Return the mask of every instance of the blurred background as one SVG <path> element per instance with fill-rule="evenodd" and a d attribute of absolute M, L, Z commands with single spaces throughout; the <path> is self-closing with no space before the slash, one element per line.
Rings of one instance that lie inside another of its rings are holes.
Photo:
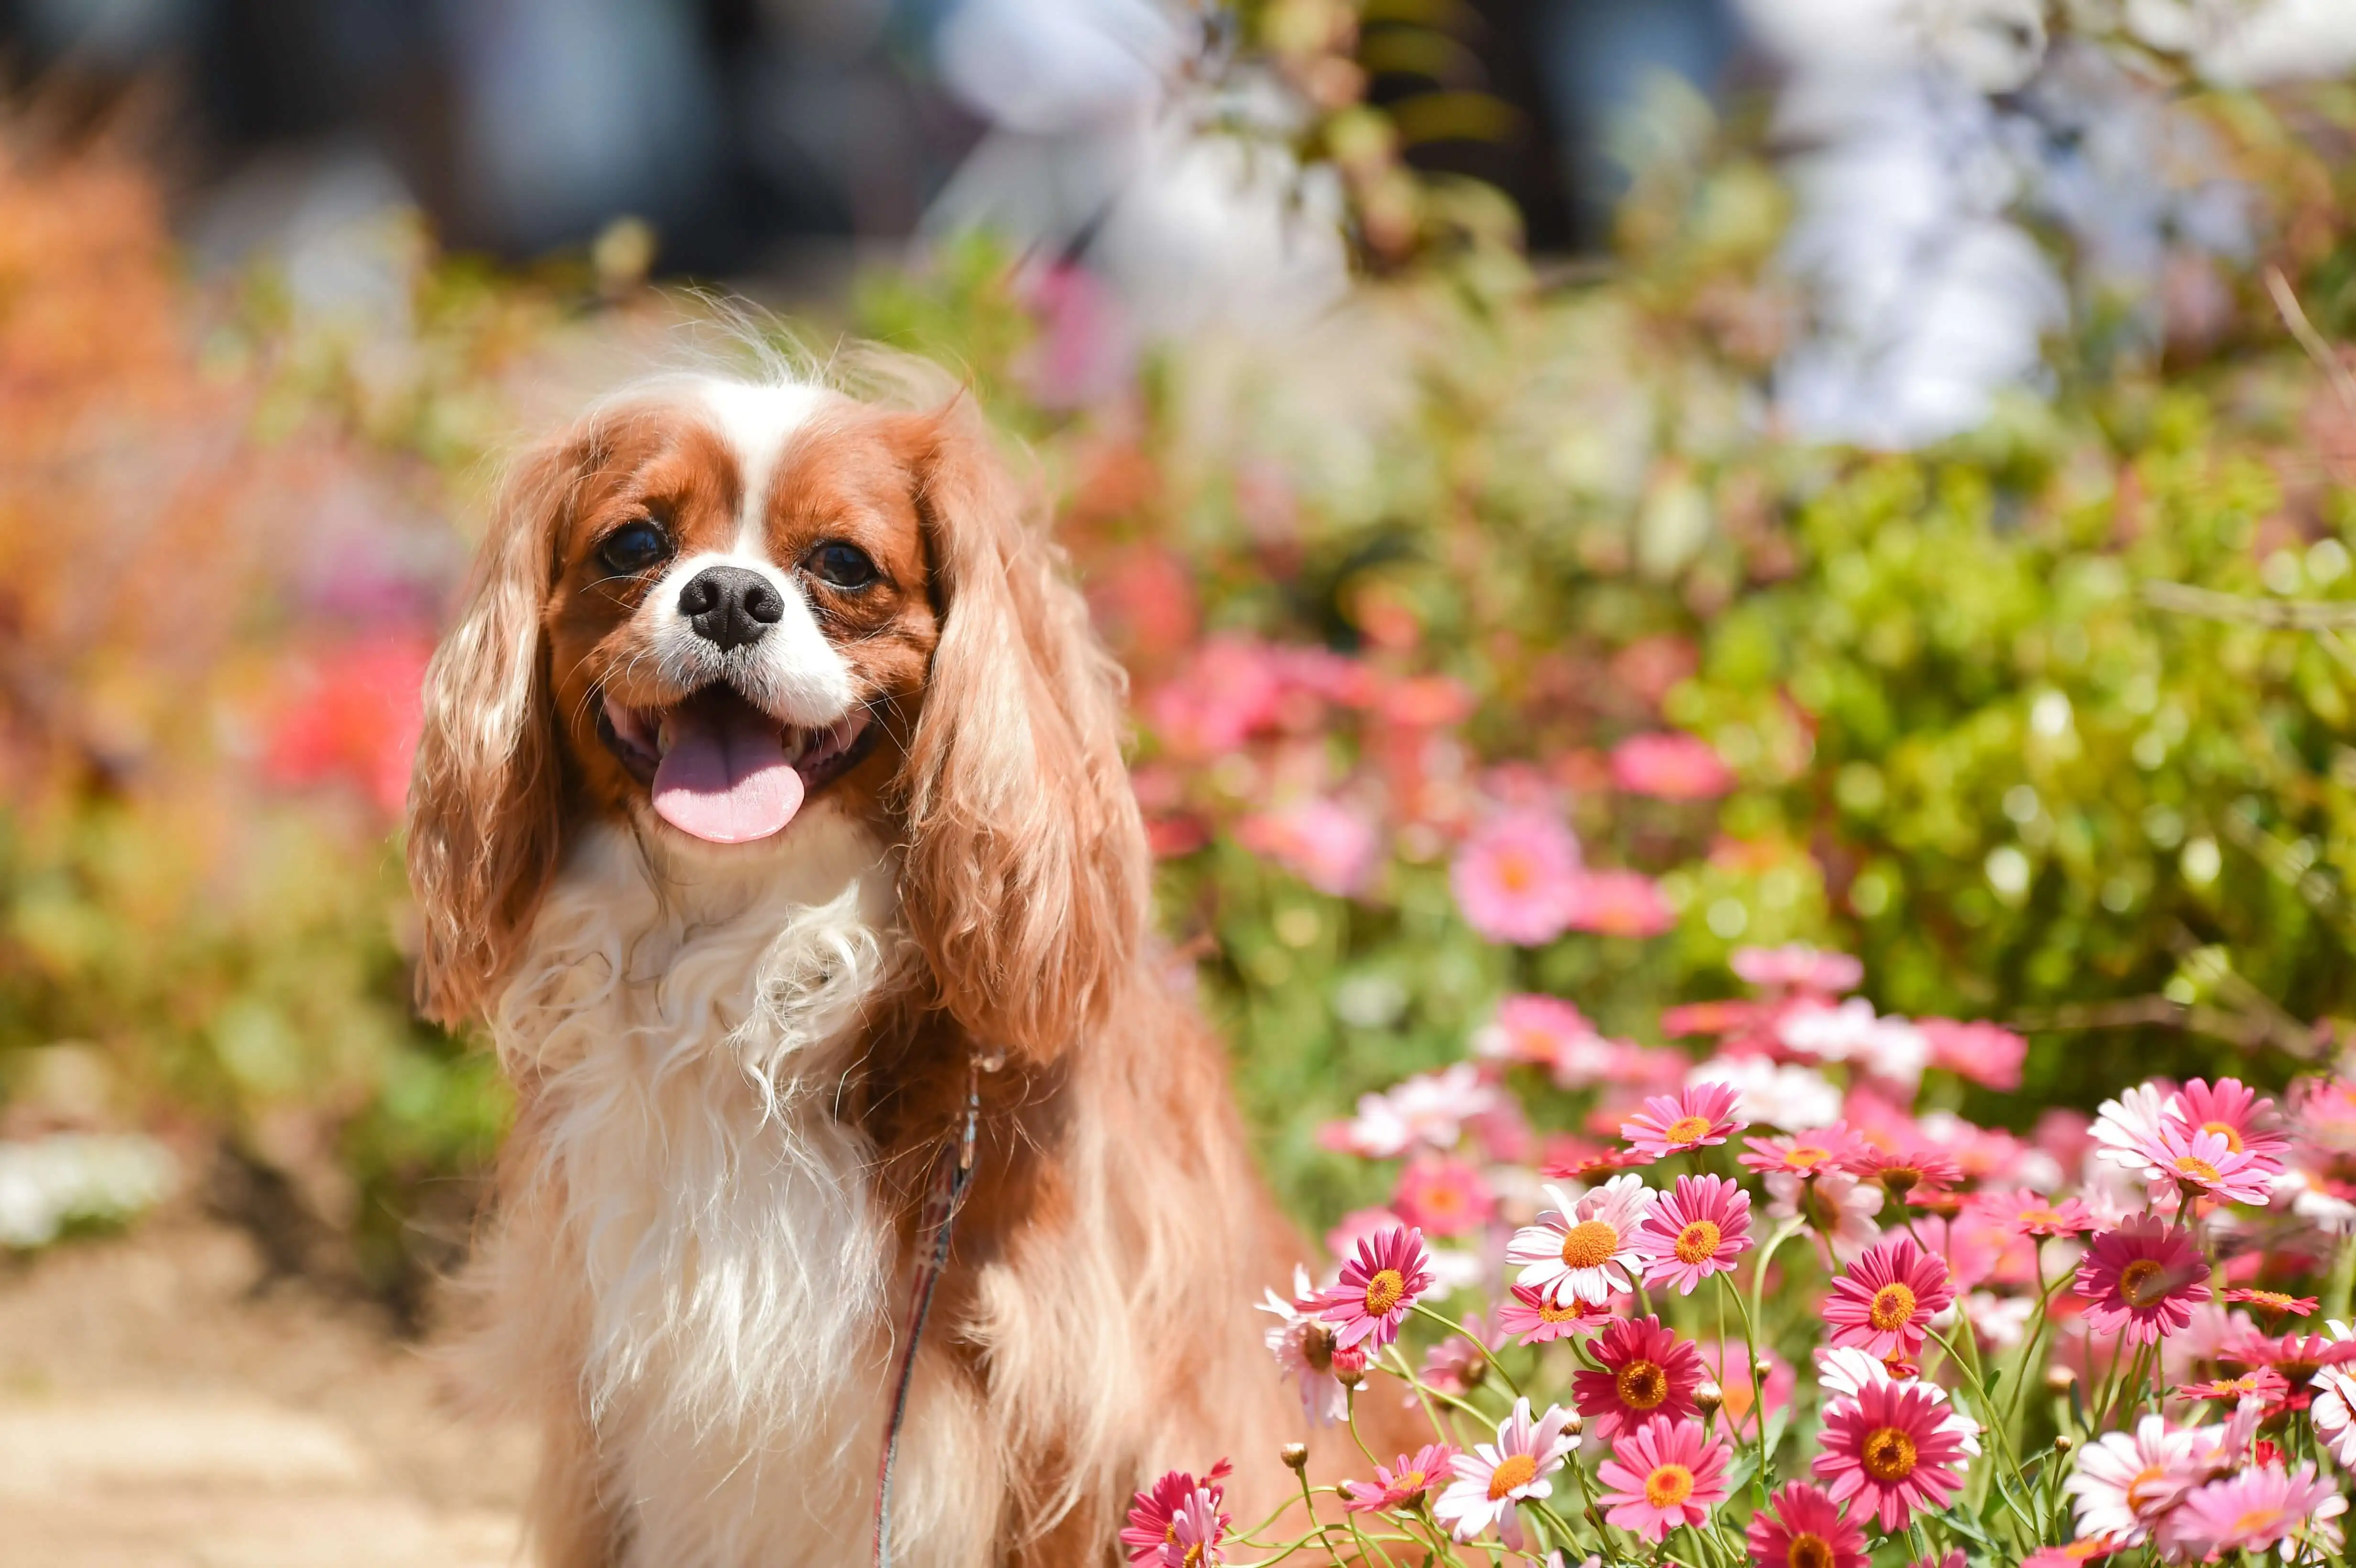
<path fill-rule="evenodd" d="M 1362 1092 L 1455 1060 L 1508 992 L 1565 997 L 1612 1033 L 1659 1042 L 1662 1008 L 1733 994 L 1732 948 L 1801 940 L 1858 954 L 1879 1008 L 2000 1024 L 2031 1040 L 2019 1090 L 1938 1077 L 1947 1104 L 2018 1129 L 2147 1072 L 2227 1072 L 2266 1084 L 2340 1056 L 2356 1010 L 2356 370 L 2355 7 L 2339 0 L 0 0 L 0 1559 L 49 1563 L 508 1562 L 521 1452 L 511 1434 L 452 1421 L 417 1343 L 469 1232 L 509 1105 L 478 1043 L 416 1022 L 397 835 L 422 669 L 506 448 L 743 299 L 816 348 L 858 335 L 944 357 L 1033 450 L 1104 634 L 1129 666 L 1172 965 L 1226 1029 L 1268 1170 L 1312 1232 L 1382 1194 L 1317 1135 Z M 1563 861 L 1578 893 L 1532 930 L 1476 896 L 1509 828 Z M 1588 1130 L 1569 1112 L 1495 1136 L 1576 1150 Z"/>

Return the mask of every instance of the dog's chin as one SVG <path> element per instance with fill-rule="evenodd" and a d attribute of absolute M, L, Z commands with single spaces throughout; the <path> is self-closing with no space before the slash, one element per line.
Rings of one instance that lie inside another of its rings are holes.
<path fill-rule="evenodd" d="M 859 705 L 826 725 L 797 725 L 776 719 L 725 682 L 719 681 L 661 706 L 636 707 L 600 698 L 595 726 L 599 740 L 631 781 L 630 816 L 668 841 L 731 853 L 785 840 L 793 826 L 827 805 L 832 787 L 869 755 L 883 731 L 873 707 Z"/>

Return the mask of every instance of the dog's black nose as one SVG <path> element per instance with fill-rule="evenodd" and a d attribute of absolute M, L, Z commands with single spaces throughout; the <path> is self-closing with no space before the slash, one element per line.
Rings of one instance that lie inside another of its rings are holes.
<path fill-rule="evenodd" d="M 700 572 L 681 589 L 678 607 L 698 635 L 716 645 L 722 652 L 758 641 L 783 616 L 785 605 L 779 591 L 762 574 L 737 567 L 713 566 Z"/>

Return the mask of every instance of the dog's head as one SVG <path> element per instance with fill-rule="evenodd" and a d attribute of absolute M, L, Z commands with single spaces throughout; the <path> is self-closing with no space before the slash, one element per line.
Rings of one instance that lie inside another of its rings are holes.
<path fill-rule="evenodd" d="M 1141 927 L 1146 856 L 1119 750 L 1119 677 L 1089 635 L 1085 612 L 965 399 L 923 413 L 876 406 L 818 386 L 694 377 L 651 382 L 599 407 L 519 461 L 479 556 L 468 600 L 433 664 L 412 803 L 410 867 L 425 918 L 419 989 L 429 1012 L 453 1022 L 487 1004 L 570 842 L 599 817 L 636 831 L 673 876 L 753 874 L 796 851 L 797 827 L 829 811 L 860 816 L 902 849 L 902 916 L 928 956 L 942 1004 L 992 1046 L 1050 1055 L 1101 1009 Z"/>

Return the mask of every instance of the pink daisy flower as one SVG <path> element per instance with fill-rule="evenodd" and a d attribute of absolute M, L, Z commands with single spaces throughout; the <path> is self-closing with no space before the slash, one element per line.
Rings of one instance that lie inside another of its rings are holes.
<path fill-rule="evenodd" d="M 1472 1337 L 1451 1335 L 1428 1349 L 1418 1375 L 1425 1385 L 1454 1396 L 1462 1396 L 1485 1379 L 1489 1354 L 1494 1346 L 1494 1337 L 1478 1312 L 1467 1316 L 1464 1325 Z M 1418 1402 L 1411 1391 L 1405 1403 L 1413 1407 Z"/>
<path fill-rule="evenodd" d="M 2021 1568 L 2076 1568 L 2076 1565 L 2107 1557 L 2118 1549 L 2112 1541 L 2100 1538 L 2083 1538 L 2062 1545 L 2040 1547 L 2022 1559 Z"/>
<path fill-rule="evenodd" d="M 2249 1155 L 2265 1175 L 2281 1172 L 2290 1142 L 2281 1130 L 2274 1100 L 2259 1096 L 2235 1078 L 2221 1078 L 2213 1086 L 2197 1077 L 2186 1083 L 2177 1094 L 2170 1117 L 2190 1130 L 2212 1133 L 2225 1137 L 2230 1152 Z"/>
<path fill-rule="evenodd" d="M 2144 1415 L 2133 1433 L 2108 1433 L 2082 1449 L 2063 1489 L 2072 1496 L 2080 1536 L 2108 1539 L 2121 1546 L 2141 1546 L 2190 1486 L 2201 1478 L 2195 1452 L 2199 1435 L 2189 1429 L 2176 1430 L 2160 1415 Z"/>
<path fill-rule="evenodd" d="M 1941 1018 L 1918 1018 L 1915 1024 L 1930 1046 L 1931 1064 L 1989 1088 L 2010 1091 L 2019 1089 L 2028 1044 L 2025 1037 L 1987 1021 L 1960 1021 Z"/>
<path fill-rule="evenodd" d="M 1732 1182 L 1715 1176 L 1678 1177 L 1674 1192 L 1661 1197 L 1646 1217 L 1637 1235 L 1637 1248 L 1645 1265 L 1644 1285 L 1673 1284 L 1687 1296 L 1712 1274 L 1733 1271 L 1738 1255 L 1750 1247 L 1750 1197 Z"/>
<path fill-rule="evenodd" d="M 1382 847 L 1376 827 L 1359 811 L 1332 799 L 1313 798 L 1245 817 L 1237 827 L 1237 838 L 1244 847 L 1276 861 L 1315 890 L 1336 897 L 1352 897 L 1363 891 L 1378 863 Z"/>
<path fill-rule="evenodd" d="M 1344 1420 L 1348 1410 L 1348 1388 L 1356 1382 L 1355 1373 L 1363 1371 L 1363 1359 L 1337 1370 L 1334 1329 L 1315 1317 L 1320 1305 L 1306 1269 L 1295 1265 L 1295 1296 L 1290 1301 L 1269 1289 L 1259 1308 L 1280 1319 L 1264 1332 L 1264 1340 L 1285 1378 L 1296 1383 L 1305 1414 L 1314 1426 Z"/>
<path fill-rule="evenodd" d="M 1495 1210 L 1495 1199 L 1478 1168 L 1467 1161 L 1449 1156 L 1430 1156 L 1408 1159 L 1401 1170 L 1391 1200 L 1391 1208 L 1405 1221 L 1433 1236 L 1452 1237 L 1478 1229 L 1486 1223 Z"/>
<path fill-rule="evenodd" d="M 1569 929 L 1601 934 L 1631 937 L 1655 937 L 1675 927 L 1676 915 L 1656 883 L 1650 878 L 1630 869 L 1584 870 L 1572 879 L 1568 888 L 1565 919 Z"/>
<path fill-rule="evenodd" d="M 1947 1412 L 1917 1383 L 1889 1381 L 1863 1385 L 1855 1396 L 1837 1400 L 1825 1409 L 1815 1474 L 1826 1483 L 1835 1502 L 1856 1502 L 1856 1513 L 1874 1516 L 1886 1532 L 1902 1529 L 1918 1510 L 1942 1509 L 1962 1483 L 1956 1466 L 1965 1450 L 1946 1423 Z"/>
<path fill-rule="evenodd" d="M 1520 993 L 1502 999 L 1493 1020 L 1475 1033 L 1472 1042 L 1475 1054 L 1486 1060 L 1546 1067 L 1562 1088 L 1576 1089 L 1601 1081 L 1610 1072 L 1617 1051 L 1574 1005 L 1549 996 Z"/>
<path fill-rule="evenodd" d="M 2347 1503 L 2335 1488 L 2318 1478 L 2313 1464 L 2302 1464 L 2295 1474 L 2273 1463 L 2189 1490 L 2163 1524 L 2163 1544 L 2188 1557 L 2205 1558 L 2238 1552 L 2258 1554 L 2280 1543 L 2297 1543 L 2308 1557 L 2320 1561 L 2338 1553 L 2341 1531 L 2332 1521 L 2346 1511 Z"/>
<path fill-rule="evenodd" d="M 1930 1319 L 1954 1300 L 1944 1261 L 1923 1252 L 1912 1236 L 1902 1234 L 1879 1243 L 1865 1253 L 1846 1275 L 1833 1281 L 1832 1296 L 1824 1304 L 1823 1317 L 1834 1328 L 1830 1341 L 1837 1346 L 1856 1346 L 1882 1360 L 1900 1355 L 1911 1360 L 1920 1352 Z"/>
<path fill-rule="evenodd" d="M 1737 1161 L 1746 1168 L 1762 1174 L 1783 1172 L 1806 1179 L 1835 1168 L 1855 1153 L 1856 1137 L 1843 1123 L 1794 1135 L 1748 1137 Z"/>
<path fill-rule="evenodd" d="M 1607 1323 L 1587 1349 L 1601 1368 L 1580 1368 L 1573 1375 L 1572 1397 L 1581 1415 L 1594 1423 L 1597 1433 L 1607 1437 L 1657 1417 L 1683 1419 L 1699 1414 L 1692 1395 L 1706 1371 L 1697 1346 L 1680 1339 L 1652 1315 L 1642 1320 L 1616 1319 Z"/>
<path fill-rule="evenodd" d="M 2179 1104 L 2163 1084 L 2146 1083 L 2102 1103 L 2089 1135 L 2097 1147 L 2097 1157 L 2140 1172 L 2149 1162 L 2139 1151 L 2140 1146 L 2157 1136 L 2169 1119 L 2172 1107 Z"/>
<path fill-rule="evenodd" d="M 1159 1563 L 1163 1548 L 1174 1539 L 1177 1516 L 1198 1493 L 1207 1493 L 1214 1510 L 1224 1498 L 1221 1483 L 1231 1472 L 1231 1464 L 1223 1458 L 1198 1481 L 1191 1473 L 1174 1470 L 1165 1473 L 1148 1488 L 1134 1494 L 1126 1526 L 1118 1537 L 1131 1564 Z"/>
<path fill-rule="evenodd" d="M 2182 1385 L 2171 1392 L 2170 1397 L 2181 1401 L 2215 1401 L 2238 1407 L 2243 1399 L 2254 1398 L 2269 1408 L 2284 1399 L 2289 1392 L 2289 1381 L 2278 1371 L 2269 1367 L 2256 1369 L 2236 1376 Z"/>
<path fill-rule="evenodd" d="M 1733 773 L 1708 743 L 1685 733 L 1667 731 L 1631 736 L 1618 744 L 1611 752 L 1610 766 L 1614 784 L 1622 791 L 1655 798 L 1684 801 L 1716 798 L 1734 788 Z"/>
<path fill-rule="evenodd" d="M 1220 1494 L 1216 1488 L 1196 1488 L 1174 1511 L 1170 1529 L 1170 1537 L 1160 1549 L 1161 1568 L 1212 1568 L 1225 1560 L 1222 1545 L 1232 1518 L 1219 1509 Z"/>
<path fill-rule="evenodd" d="M 1763 988 L 1795 991 L 1825 996 L 1843 995 L 1854 989 L 1863 980 L 1862 962 L 1851 955 L 1797 943 L 1773 948 L 1751 946 L 1735 948 L 1729 960 L 1730 969 L 1746 983 Z"/>
<path fill-rule="evenodd" d="M 2186 1328 L 2195 1304 L 2208 1299 L 2207 1264 L 2187 1232 L 2171 1228 L 2154 1215 L 2138 1215 L 2128 1218 L 2118 1230 L 2097 1235 L 2077 1270 L 2073 1290 L 2090 1303 L 2083 1315 L 2088 1327 L 2099 1336 L 2121 1336 L 2128 1346 L 2151 1342 Z"/>
<path fill-rule="evenodd" d="M 1526 807 L 1502 813 L 1480 826 L 1466 839 L 1451 867 L 1451 884 L 1459 907 L 1468 923 L 1488 941 L 1536 947 L 1553 941 L 1568 928 L 1571 891 L 1582 866 L 1577 839 L 1554 816 Z"/>
<path fill-rule="evenodd" d="M 1415 1299 L 1432 1285 L 1434 1277 L 1419 1230 L 1398 1226 L 1360 1242 L 1354 1256 L 1343 1264 L 1337 1284 L 1319 1295 L 1320 1318 L 1334 1326 L 1337 1348 L 1353 1348 L 1366 1342 L 1370 1352 L 1392 1342 Z"/>
<path fill-rule="evenodd" d="M 1520 1398 L 1496 1429 L 1494 1444 L 1476 1444 L 1472 1453 L 1458 1453 L 1450 1463 L 1453 1479 L 1433 1506 L 1433 1517 L 1461 1542 L 1469 1541 L 1494 1527 L 1510 1548 L 1521 1550 L 1525 1538 L 1516 1506 L 1523 1500 L 1550 1497 L 1550 1475 L 1558 1469 L 1578 1439 L 1563 1432 L 1571 1416 L 1558 1406 L 1549 1406 L 1544 1416 L 1533 1421 L 1529 1402 Z"/>
<path fill-rule="evenodd" d="M 1876 1218 L 1886 1202 L 1880 1187 L 1868 1184 L 1841 1170 L 1826 1170 L 1810 1179 L 1782 1171 L 1770 1172 L 1763 1178 L 1771 1200 L 1768 1212 L 1775 1219 L 1804 1218 L 1821 1254 L 1846 1265 L 1876 1242 L 1881 1233 Z"/>
<path fill-rule="evenodd" d="M 1895 1148 L 1862 1143 L 1846 1163 L 1846 1168 L 1859 1179 L 1878 1184 L 1896 1202 L 1919 1204 L 1963 1182 L 1960 1166 L 1950 1154 L 1921 1144 Z"/>
<path fill-rule="evenodd" d="M 1559 1188 L 1549 1185 L 1542 1189 L 1555 1207 L 1542 1211 L 1536 1222 L 1516 1232 L 1507 1245 L 1506 1263 L 1522 1268 L 1516 1283 L 1537 1289 L 1559 1305 L 1577 1298 L 1604 1302 L 1615 1292 L 1633 1288 L 1629 1272 L 1641 1264 L 1636 1237 L 1659 1196 L 1633 1174 L 1622 1174 L 1572 1202 Z"/>
<path fill-rule="evenodd" d="M 1864 1532 L 1824 1491 L 1808 1482 L 1794 1481 L 1777 1489 L 1764 1509 L 1753 1513 L 1746 1533 L 1750 1555 L 1757 1568 L 1865 1568 L 1869 1560 Z"/>
<path fill-rule="evenodd" d="M 2226 1291 L 2224 1299 L 2229 1302 L 2254 1306 L 2269 1314 L 2305 1317 L 2311 1315 L 2319 1307 L 2319 1297 L 2294 1296 L 2286 1293 L 2254 1287 L 2236 1287 Z"/>
<path fill-rule="evenodd" d="M 1633 1432 L 1622 1432 L 1610 1457 L 1598 1467 L 1598 1480 L 1608 1489 L 1597 1500 L 1610 1524 L 1657 1543 L 1681 1525 L 1700 1526 L 1712 1508 L 1727 1499 L 1726 1473 L 1730 1453 L 1724 1441 L 1710 1439 L 1698 1421 L 1655 1418 Z"/>
<path fill-rule="evenodd" d="M 1687 1085 L 1679 1094 L 1648 1097 L 1642 1111 L 1622 1124 L 1621 1135 L 1636 1149 L 1655 1158 L 1702 1147 L 1719 1145 L 1745 1125 L 1735 1115 L 1736 1092 L 1725 1083 L 1708 1082 Z"/>
<path fill-rule="evenodd" d="M 2225 1134 L 2189 1128 L 2172 1120 L 2136 1147 L 2151 1174 L 2176 1181 L 2186 1192 L 2201 1194 L 2226 1201 L 2265 1204 L 2270 1190 L 2269 1175 L 2249 1153 L 2233 1151 Z"/>
<path fill-rule="evenodd" d="M 2035 1238 L 2066 1237 L 2087 1233 L 2097 1228 L 2097 1221 L 2077 1198 L 2051 1199 L 2025 1189 L 1976 1194 L 1971 1201 L 1974 1208 L 2013 1234 Z"/>
<path fill-rule="evenodd" d="M 1517 1283 L 1510 1287 L 1510 1300 L 1498 1307 L 1497 1325 L 1503 1332 L 1517 1336 L 1522 1345 L 1544 1344 L 1612 1321 L 1617 1315 L 1615 1303 L 1626 1301 L 1623 1296 L 1601 1303 L 1572 1296 L 1558 1306 L 1545 1294 Z"/>
<path fill-rule="evenodd" d="M 1412 1508 L 1421 1501 L 1430 1490 L 1445 1481 L 1458 1451 L 1451 1444 L 1436 1443 L 1424 1445 L 1414 1456 L 1399 1455 L 1392 1467 L 1376 1465 L 1374 1483 L 1352 1480 L 1341 1483 L 1345 1510 L 1363 1513 Z"/>

